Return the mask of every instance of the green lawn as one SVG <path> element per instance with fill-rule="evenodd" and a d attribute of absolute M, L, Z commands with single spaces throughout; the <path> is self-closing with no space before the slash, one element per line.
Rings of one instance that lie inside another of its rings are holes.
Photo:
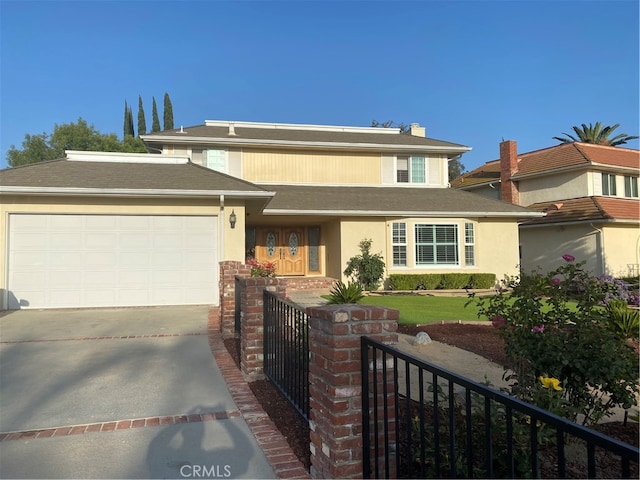
<path fill-rule="evenodd" d="M 474 304 L 464 305 L 469 301 L 469 297 L 455 297 L 412 295 L 388 295 L 384 296 L 366 296 L 359 303 L 393 308 L 400 311 L 399 324 L 427 324 L 441 321 L 462 320 L 480 320 L 477 315 L 478 309 Z"/>

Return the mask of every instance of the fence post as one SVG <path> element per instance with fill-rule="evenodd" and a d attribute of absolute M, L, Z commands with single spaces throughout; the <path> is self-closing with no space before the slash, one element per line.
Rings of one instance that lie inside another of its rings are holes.
<path fill-rule="evenodd" d="M 264 342 L 263 307 L 264 303 L 263 294 L 265 289 L 279 296 L 284 296 L 286 287 L 286 279 L 266 277 L 249 277 L 240 279 L 242 289 L 240 302 L 241 318 L 240 363 L 242 375 L 249 381 L 264 379 L 263 365 L 264 361 Z"/>
<path fill-rule="evenodd" d="M 235 336 L 235 302 L 235 276 L 250 276 L 250 267 L 239 261 L 225 261 L 220 263 L 220 329 L 223 338 L 231 338 Z"/>
<path fill-rule="evenodd" d="M 396 310 L 371 306 L 350 304 L 309 308 L 307 312 L 310 324 L 309 338 L 310 356 L 309 376 L 310 386 L 311 472 L 312 478 L 361 478 L 363 473 L 362 396 L 361 351 L 360 337 L 364 335 L 384 343 L 397 342 L 397 320 L 400 313 Z"/>

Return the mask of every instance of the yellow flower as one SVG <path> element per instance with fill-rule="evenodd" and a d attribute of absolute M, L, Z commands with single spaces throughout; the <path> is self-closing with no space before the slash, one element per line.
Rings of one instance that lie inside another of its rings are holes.
<path fill-rule="evenodd" d="M 544 389 L 545 388 L 552 388 L 557 391 L 561 391 L 564 390 L 560 386 L 560 382 L 558 379 L 551 377 L 544 377 L 540 376 L 539 379 Z"/>

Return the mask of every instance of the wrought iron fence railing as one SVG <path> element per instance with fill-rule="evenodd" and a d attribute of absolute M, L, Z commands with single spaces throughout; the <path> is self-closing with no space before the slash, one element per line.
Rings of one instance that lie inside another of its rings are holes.
<path fill-rule="evenodd" d="M 289 400 L 303 417 L 309 420 L 309 324 L 307 315 L 301 308 L 278 297 L 274 294 L 264 290 L 264 373 Z"/>
<path fill-rule="evenodd" d="M 589 429 L 484 385 L 470 380 L 366 337 L 362 337 L 363 478 L 595 478 L 599 477 L 622 478 L 638 477 L 639 449 Z"/>

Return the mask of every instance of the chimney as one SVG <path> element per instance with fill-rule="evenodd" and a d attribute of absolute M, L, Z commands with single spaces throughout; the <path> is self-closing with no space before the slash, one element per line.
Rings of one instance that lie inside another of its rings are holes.
<path fill-rule="evenodd" d="M 501 174 L 500 178 L 501 182 L 501 199 L 512 204 L 519 205 L 519 192 L 517 182 L 511 180 L 512 175 L 518 170 L 517 141 L 508 140 L 500 143 L 500 160 Z"/>
<path fill-rule="evenodd" d="M 410 134 L 413 136 L 426 137 L 426 131 L 425 127 L 420 127 L 419 123 L 411 123 L 410 126 Z"/>

